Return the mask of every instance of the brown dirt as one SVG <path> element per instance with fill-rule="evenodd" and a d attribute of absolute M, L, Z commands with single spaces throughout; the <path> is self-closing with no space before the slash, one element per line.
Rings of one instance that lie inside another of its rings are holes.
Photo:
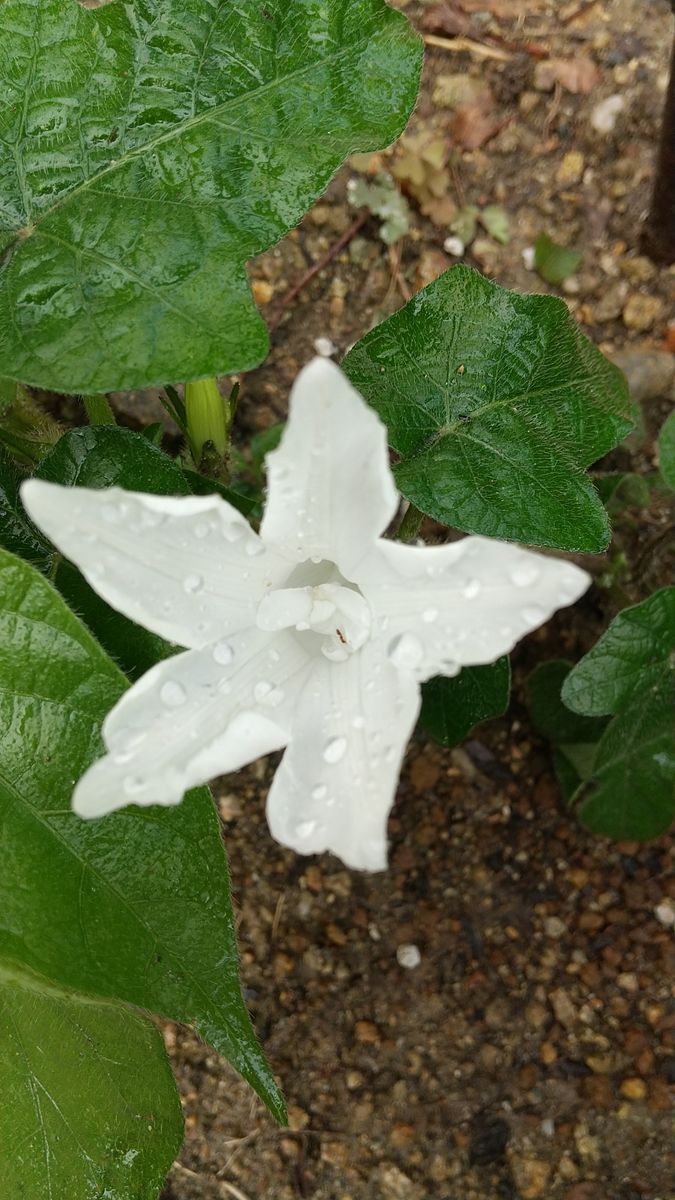
<path fill-rule="evenodd" d="M 166 1200 L 296 1200 L 537 1200 L 665 1200 L 672 1195 L 671 1098 L 675 1020 L 672 1004 L 673 939 L 665 899 L 675 897 L 669 839 L 648 846 L 614 845 L 586 834 L 563 811 L 545 748 L 533 737 L 519 704 L 524 670 L 539 656 L 584 651 L 598 631 L 612 595 L 596 592 L 573 624 L 560 617 L 517 657 L 515 703 L 509 718 L 477 732 L 464 748 L 449 752 L 418 739 L 411 745 L 391 826 L 391 869 L 378 877 L 353 874 L 331 858 L 301 859 L 272 844 L 264 821 L 264 800 L 274 763 L 257 764 L 217 788 L 232 866 L 246 996 L 262 1041 L 289 1098 L 291 1130 L 278 1130 L 226 1064 L 181 1028 L 165 1029 L 182 1090 L 187 1122 L 186 1144 L 165 1191 Z M 463 72 L 491 87 L 502 129 L 480 148 L 453 154 L 449 203 L 502 204 L 510 214 L 511 240 L 505 247 L 481 235 L 466 259 L 504 285 L 528 291 L 551 290 L 526 269 L 521 255 L 541 231 L 584 251 L 583 265 L 561 291 L 586 332 L 606 350 L 662 348 L 673 313 L 674 271 L 658 270 L 639 253 L 639 230 L 648 199 L 671 27 L 667 0 L 555 3 L 551 0 L 463 0 L 482 34 L 538 44 L 558 58 L 592 58 L 600 75 L 590 95 L 538 89 L 533 54 L 516 54 L 504 61 L 429 47 L 424 89 L 410 132 L 447 138 L 452 115 L 434 102 L 440 76 Z M 346 200 L 347 167 L 298 230 L 251 268 L 257 297 L 268 317 L 282 314 L 267 363 L 244 380 L 240 432 L 244 434 L 280 418 L 291 381 L 319 335 L 331 337 L 340 351 L 454 261 L 442 248 L 448 232 L 413 209 L 411 233 L 391 254 L 381 243 L 374 218 L 286 310 L 283 295 L 355 220 Z M 589 122 L 594 105 L 613 93 L 625 101 L 613 133 L 599 134 Z M 621 548 L 633 547 L 669 518 L 656 509 L 623 525 Z M 655 446 L 649 438 L 614 461 L 653 467 Z M 648 417 L 652 434 L 668 404 L 651 396 Z M 398 2 L 415 21 L 431 6 Z M 409 946 L 419 949 L 419 966 L 400 965 Z M 667 581 L 657 560 L 647 586 Z"/>

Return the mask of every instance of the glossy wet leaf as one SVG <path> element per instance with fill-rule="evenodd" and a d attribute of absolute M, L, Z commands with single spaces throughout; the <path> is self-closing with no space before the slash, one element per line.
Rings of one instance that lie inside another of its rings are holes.
<path fill-rule="evenodd" d="M 671 490 L 675 491 L 675 411 L 668 417 L 661 430 L 659 438 L 659 460 L 661 475 Z"/>
<path fill-rule="evenodd" d="M 564 549 L 597 552 L 606 546 L 609 536 L 608 516 L 584 469 L 618 443 L 630 427 L 627 385 L 621 373 L 582 335 L 562 301 L 551 296 L 523 295 L 502 289 L 468 268 L 458 265 L 419 293 L 400 311 L 370 332 L 349 352 L 342 366 L 388 427 L 390 443 L 401 458 L 394 471 L 400 491 L 416 506 L 442 523 L 470 532 Z"/>
<path fill-rule="evenodd" d="M 183 1125 L 181 1107 L 159 1033 L 149 1021 L 122 1005 L 93 999 L 55 986 L 49 981 L 0 958 L 0 1172 L 3 1194 L 9 1200 L 81 1200 L 106 1197 L 112 1200 L 154 1200 L 181 1144 Z"/>
<path fill-rule="evenodd" d="M 0 802 L 3 814 L 3 869 L 0 879 L 0 952 L 71 988 L 126 1001 L 180 1021 L 189 1022 L 247 1078 L 277 1116 L 283 1116 L 283 1100 L 251 1029 L 239 988 L 235 937 L 227 870 L 217 816 L 207 788 L 195 789 L 177 808 L 128 808 L 101 820 L 86 822 L 69 810 L 73 784 L 101 750 L 100 722 L 127 685 L 121 674 L 43 576 L 15 557 L 0 551 Z"/>
<path fill-rule="evenodd" d="M 667 829 L 675 816 L 675 587 L 664 588 L 646 600 L 620 613 L 594 647 L 569 674 L 562 687 L 562 701 L 575 712 L 588 716 L 613 715 L 598 745 L 593 767 L 593 783 L 584 791 L 580 817 L 591 830 L 621 838 L 650 839 Z"/>
<path fill-rule="evenodd" d="M 511 681 L 510 663 L 508 657 L 503 657 L 493 664 L 486 666 L 466 667 L 454 678 L 436 677 L 423 685 L 420 724 L 437 741 L 446 746 L 454 746 L 461 742 L 476 725 L 485 720 L 500 716 L 506 711 L 509 702 Z"/>
<path fill-rule="evenodd" d="M 142 0 L 87 10 L 73 0 L 4 0 L 0 36 L 0 75 L 4 85 L 0 118 L 0 374 L 68 392 L 101 392 L 233 372 L 255 366 L 268 351 L 267 330 L 250 297 L 245 260 L 273 244 L 299 221 L 349 152 L 384 147 L 402 131 L 417 94 L 422 46 L 403 17 L 378 0 L 236 0 Z"/>

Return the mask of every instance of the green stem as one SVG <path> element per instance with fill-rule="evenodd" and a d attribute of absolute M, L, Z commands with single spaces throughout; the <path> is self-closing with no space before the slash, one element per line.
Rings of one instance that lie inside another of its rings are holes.
<path fill-rule="evenodd" d="M 90 425 L 116 425 L 116 419 L 106 395 L 104 394 L 93 394 L 81 396 L 86 413 Z"/>
<path fill-rule="evenodd" d="M 414 505 L 410 504 L 404 515 L 396 534 L 396 539 L 405 542 L 413 541 L 417 536 L 424 518 L 424 514 L 417 508 Z"/>
<path fill-rule="evenodd" d="M 228 404 L 221 397 L 215 377 L 186 383 L 185 388 L 185 406 L 188 438 L 196 466 L 200 465 L 205 447 L 210 444 L 221 459 L 225 458 L 228 450 L 231 421 L 231 415 Z"/>

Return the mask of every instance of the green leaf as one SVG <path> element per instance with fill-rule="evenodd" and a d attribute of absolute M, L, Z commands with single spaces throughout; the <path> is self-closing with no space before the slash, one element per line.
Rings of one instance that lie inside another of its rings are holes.
<path fill-rule="evenodd" d="M 198 0 L 141 0 L 87 9 L 72 0 L 3 0 L 0 51 L 3 104 L 0 120 L 0 374 L 53 389 L 78 393 L 111 391 L 239 371 L 259 364 L 268 350 L 267 330 L 252 301 L 245 268 L 246 259 L 274 244 L 299 221 L 349 153 L 388 145 L 402 131 L 417 94 L 423 47 L 404 17 L 379 0 L 238 0 L 237 4 Z"/>
<path fill-rule="evenodd" d="M 127 808 L 98 821 L 82 821 L 69 809 L 73 783 L 102 751 L 99 726 L 126 686 L 124 678 L 46 580 L 26 564 L 0 550 L 0 805 L 3 815 L 3 868 L 0 878 L 0 952 L 71 989 L 119 999 L 190 1024 L 246 1077 L 277 1117 L 283 1120 L 284 1104 L 250 1026 L 238 983 L 236 944 L 226 861 L 216 813 L 207 788 L 195 789 L 176 808 Z"/>
<path fill-rule="evenodd" d="M 43 570 L 49 570 L 52 562 L 53 549 L 48 541 L 29 519 L 20 500 L 18 489 L 23 476 L 0 448 L 0 541 L 4 548 L 19 555 Z"/>
<path fill-rule="evenodd" d="M 65 434 L 42 460 L 35 473 L 35 477 L 68 486 L 95 488 L 119 487 L 132 491 L 141 491 L 158 495 L 188 495 L 191 490 L 179 465 L 140 433 L 116 426 L 98 425 L 74 429 Z"/>
<path fill-rule="evenodd" d="M 562 660 L 551 660 L 539 665 L 530 675 L 527 681 L 527 696 L 529 713 L 535 728 L 543 735 L 561 747 L 566 743 L 592 743 L 598 741 L 608 722 L 603 718 L 581 716 L 566 707 L 561 698 L 561 687 L 572 669 L 572 664 Z"/>
<path fill-rule="evenodd" d="M 607 546 L 610 525 L 604 508 L 584 469 L 616 445 L 630 427 L 626 379 L 580 332 L 562 301 L 552 296 L 522 295 L 504 290 L 465 266 L 456 266 L 418 294 L 403 309 L 368 333 L 348 354 L 343 365 L 350 378 L 388 427 L 390 442 L 401 458 L 394 471 L 400 491 L 419 509 L 443 523 L 472 533 L 571 550 L 597 552 Z"/>
<path fill-rule="evenodd" d="M 574 711 L 588 716 L 613 715 L 597 747 L 593 771 L 594 781 L 583 793 L 581 819 L 592 830 L 615 837 L 647 840 L 667 830 L 675 815 L 675 587 L 662 589 L 643 602 L 619 613 L 593 649 L 572 670 L 561 688 L 563 702 Z"/>
<path fill-rule="evenodd" d="M 673 411 L 662 426 L 659 438 L 659 460 L 661 474 L 671 490 L 675 491 L 675 411 Z"/>
<path fill-rule="evenodd" d="M 183 468 L 183 475 L 193 495 L 207 495 L 218 494 L 245 516 L 249 515 L 255 507 L 255 500 L 239 491 L 231 487 L 226 486 L 211 478 L 207 477 L 187 468 Z"/>
<path fill-rule="evenodd" d="M 556 243 L 543 232 L 538 237 L 535 244 L 534 266 L 541 277 L 551 285 L 557 285 L 573 274 L 580 264 L 583 258 L 582 253 Z"/>
<path fill-rule="evenodd" d="M 644 508 L 649 505 L 651 496 L 649 484 L 643 476 L 628 472 L 619 472 L 600 476 L 595 476 L 594 482 L 603 503 L 611 515 L 619 513 L 628 508 Z"/>
<path fill-rule="evenodd" d="M 0 1171 L 7 1200 L 46 1198 L 76 1200 L 150 1200 L 156 1196 L 182 1142 L 182 1110 L 160 1036 L 151 1023 L 122 1005 L 97 1000 L 65 990 L 7 960 L 0 960 Z"/>
<path fill-rule="evenodd" d="M 420 724 L 437 741 L 446 746 L 454 746 L 461 742 L 474 727 L 482 721 L 500 716 L 506 711 L 509 702 L 511 681 L 510 663 L 507 656 L 490 665 L 464 668 L 455 678 L 436 677 L 423 685 Z"/>
<path fill-rule="evenodd" d="M 488 205 L 479 212 L 479 220 L 487 232 L 496 240 L 502 244 L 508 244 L 510 240 L 510 223 L 508 213 L 501 205 Z"/>

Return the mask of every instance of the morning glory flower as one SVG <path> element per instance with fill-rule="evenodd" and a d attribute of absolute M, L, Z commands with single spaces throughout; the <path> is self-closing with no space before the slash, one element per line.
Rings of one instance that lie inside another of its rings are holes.
<path fill-rule="evenodd" d="M 116 704 L 102 726 L 106 754 L 90 767 L 74 788 L 73 809 L 83 817 L 96 817 L 127 805 L 178 804 L 189 788 L 238 769 L 262 755 L 286 748 L 266 801 L 269 826 L 277 841 L 303 854 L 332 851 L 349 867 L 376 870 L 386 866 L 386 827 L 404 752 L 420 709 L 420 683 L 435 675 L 455 676 L 463 666 L 491 663 L 588 588 L 589 576 L 573 564 L 476 535 L 437 547 L 410 546 L 381 538 L 400 503 L 390 469 L 385 428 L 333 362 L 318 358 L 302 371 L 291 393 L 289 419 L 279 447 L 267 456 L 268 494 L 259 534 L 220 496 L 167 498 L 112 489 L 93 490 L 28 480 L 21 491 L 28 513 L 106 601 L 129 618 L 186 649 L 150 669 Z"/>

